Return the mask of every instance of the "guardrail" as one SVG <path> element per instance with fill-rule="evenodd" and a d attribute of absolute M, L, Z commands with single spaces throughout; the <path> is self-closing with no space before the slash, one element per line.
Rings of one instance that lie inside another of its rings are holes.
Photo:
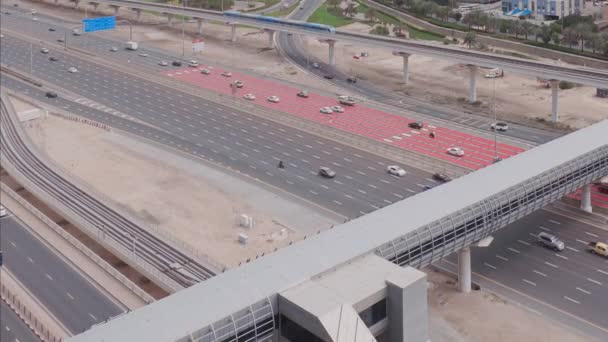
<path fill-rule="evenodd" d="M 19 299 L 16 295 L 11 292 L 3 283 L 0 283 L 0 297 L 15 313 L 32 331 L 43 342 L 61 342 L 62 338 L 57 337 L 41 322 L 37 318 Z"/>
<path fill-rule="evenodd" d="M 56 223 L 5 184 L 0 181 L 0 189 L 10 197 L 16 201 L 50 228 L 56 233 L 109 274 L 144 301 L 149 304 L 156 300 L 125 276 L 100 257 L 77 239 L 67 232 Z"/>

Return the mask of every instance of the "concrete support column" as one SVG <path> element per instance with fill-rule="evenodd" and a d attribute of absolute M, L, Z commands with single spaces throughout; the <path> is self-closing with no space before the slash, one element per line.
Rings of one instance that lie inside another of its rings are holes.
<path fill-rule="evenodd" d="M 469 102 L 473 103 L 477 101 L 476 82 L 476 75 L 478 67 L 474 65 L 468 65 L 469 71 Z"/>
<path fill-rule="evenodd" d="M 54 0 L 54 4 L 57 6 L 59 4 L 59 0 Z"/>
<path fill-rule="evenodd" d="M 235 43 L 237 39 L 236 30 L 236 24 L 230 24 L 231 26 L 231 42 Z"/>
<path fill-rule="evenodd" d="M 550 80 L 552 96 L 552 113 L 551 120 L 554 124 L 555 123 L 559 122 L 558 103 L 558 98 L 559 80 Z"/>
<path fill-rule="evenodd" d="M 404 84 L 408 84 L 409 82 L 409 60 L 410 54 L 406 53 L 401 53 L 401 55 L 403 59 L 403 80 Z"/>
<path fill-rule="evenodd" d="M 272 49 L 275 47 L 274 44 L 275 31 L 274 30 L 270 30 L 266 29 L 265 32 L 267 33 L 268 37 L 268 47 Z"/>
<path fill-rule="evenodd" d="M 592 213 L 591 189 L 591 186 L 592 185 L 588 184 L 583 187 L 583 188 L 581 196 L 581 201 L 580 206 L 581 210 L 582 210 L 588 213 Z"/>
<path fill-rule="evenodd" d="M 197 31 L 200 36 L 202 33 L 202 31 L 203 19 L 199 18 L 196 19 L 197 23 Z"/>
<path fill-rule="evenodd" d="M 327 40 L 328 46 L 329 44 L 328 59 L 328 64 L 331 66 L 335 66 L 335 41 L 333 40 Z"/>
<path fill-rule="evenodd" d="M 80 1 L 74 1 L 74 9 L 76 9 L 80 3 Z M 86 7 L 86 4 L 85 5 Z"/>
<path fill-rule="evenodd" d="M 98 12 L 98 10 L 100 3 L 92 3 L 93 7 L 93 12 Z"/>
<path fill-rule="evenodd" d="M 113 9 L 113 14 L 114 16 L 118 16 L 119 8 L 120 8 L 119 6 L 111 5 L 111 6 Z"/>
<path fill-rule="evenodd" d="M 173 22 L 174 15 L 172 14 L 167 13 L 168 25 L 170 28 L 171 26 L 172 28 Z"/>
<path fill-rule="evenodd" d="M 142 10 L 140 9 L 133 9 L 134 12 L 135 10 L 136 16 L 136 21 L 138 21 L 138 23 L 141 19 Z"/>
<path fill-rule="evenodd" d="M 460 292 L 465 293 L 469 293 L 471 290 L 471 260 L 470 247 L 466 247 L 458 252 L 458 288 Z"/>

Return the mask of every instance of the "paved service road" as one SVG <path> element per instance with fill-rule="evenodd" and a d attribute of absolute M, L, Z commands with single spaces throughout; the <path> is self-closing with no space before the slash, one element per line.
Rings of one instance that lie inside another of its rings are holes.
<path fill-rule="evenodd" d="M 9 216 L 1 219 L 1 227 L 0 246 L 4 253 L 4 266 L 71 332 L 75 334 L 86 330 L 92 326 L 124 312 L 118 305 L 107 297 L 61 257 L 32 235 L 29 230 L 13 217 Z"/>
<path fill-rule="evenodd" d="M 132 76 L 52 50 L 51 55 L 58 56 L 59 62 L 49 62 L 47 54 L 35 53 L 33 66 L 35 76 L 63 87 L 83 97 L 70 100 L 92 107 L 81 115 L 112 125 L 121 124 L 118 128 L 173 146 L 210 161 L 233 169 L 305 199 L 349 218 L 356 217 L 422 191 L 425 185 L 438 185 L 429 174 L 407 166 L 403 166 L 408 172 L 407 176 L 400 178 L 389 175 L 385 170 L 391 161 L 368 153 L 242 112 L 229 107 L 210 102 L 155 83 L 137 79 Z M 29 45 L 6 34 L 2 41 L 2 62 L 13 68 L 25 71 L 29 70 L 29 61 L 21 57 L 29 50 Z M 317 174 L 320 166 L 329 166 L 337 172 L 338 176 L 332 180 L 320 178 Z M 18 83 L 5 76 L 3 82 L 7 87 Z M 283 171 L 276 167 L 279 160 L 284 160 L 286 167 Z M 60 99 L 50 100 L 51 103 L 65 101 L 60 90 Z M 79 71 L 75 73 L 66 72 L 69 67 L 76 67 Z M 123 119 L 123 115 L 146 124 Z M 38 97 L 43 100 L 43 94 L 39 92 Z M 80 107 L 67 107 L 71 111 Z"/>
<path fill-rule="evenodd" d="M 608 306 L 608 259 L 589 253 L 586 249 L 588 241 L 608 241 L 608 230 L 599 228 L 544 210 L 540 210 L 499 231 L 490 247 L 484 248 L 472 248 L 472 264 L 474 272 L 564 311 L 602 328 L 608 337 L 608 318 L 606 314 Z M 566 245 L 566 249 L 560 253 L 540 246 L 537 242 L 537 235 L 543 231 L 558 236 Z M 456 263 L 455 258 L 451 258 L 451 262 Z"/>
<path fill-rule="evenodd" d="M 0 341 L 5 342 L 37 342 L 41 341 L 29 328 L 17 315 L 14 311 L 12 311 L 4 301 L 0 301 Z"/>

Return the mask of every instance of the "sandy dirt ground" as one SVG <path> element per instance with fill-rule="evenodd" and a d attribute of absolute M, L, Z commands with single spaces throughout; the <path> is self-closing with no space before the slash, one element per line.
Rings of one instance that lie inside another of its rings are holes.
<path fill-rule="evenodd" d="M 428 296 L 430 317 L 430 337 L 433 342 L 485 342 L 489 341 L 502 342 L 522 341 L 531 342 L 588 342 L 593 341 L 589 337 L 579 335 L 570 329 L 502 299 L 493 294 L 482 291 L 474 291 L 468 294 L 463 294 L 457 291 L 455 280 L 443 274 L 427 269 L 428 281 L 430 285 Z"/>
<path fill-rule="evenodd" d="M 26 127 L 34 142 L 58 164 L 91 186 L 97 191 L 108 197 L 151 226 L 156 226 L 222 264 L 230 267 L 264 252 L 268 252 L 301 238 L 300 234 L 273 219 L 271 215 L 263 212 L 201 179 L 176 168 L 148 159 L 104 138 L 113 133 L 50 115 L 48 118 L 29 122 Z M 236 217 L 243 213 L 254 216 L 256 226 L 250 230 L 238 227 Z M 250 237 L 247 245 L 240 244 L 237 240 L 240 233 L 245 233 Z"/>

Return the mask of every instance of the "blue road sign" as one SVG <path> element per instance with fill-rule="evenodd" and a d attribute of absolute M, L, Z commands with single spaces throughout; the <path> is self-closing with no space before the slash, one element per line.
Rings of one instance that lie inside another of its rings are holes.
<path fill-rule="evenodd" d="M 82 22 L 83 22 L 84 32 L 91 32 L 103 30 L 110 30 L 116 27 L 116 16 L 109 16 L 107 17 L 103 17 L 83 19 Z"/>

